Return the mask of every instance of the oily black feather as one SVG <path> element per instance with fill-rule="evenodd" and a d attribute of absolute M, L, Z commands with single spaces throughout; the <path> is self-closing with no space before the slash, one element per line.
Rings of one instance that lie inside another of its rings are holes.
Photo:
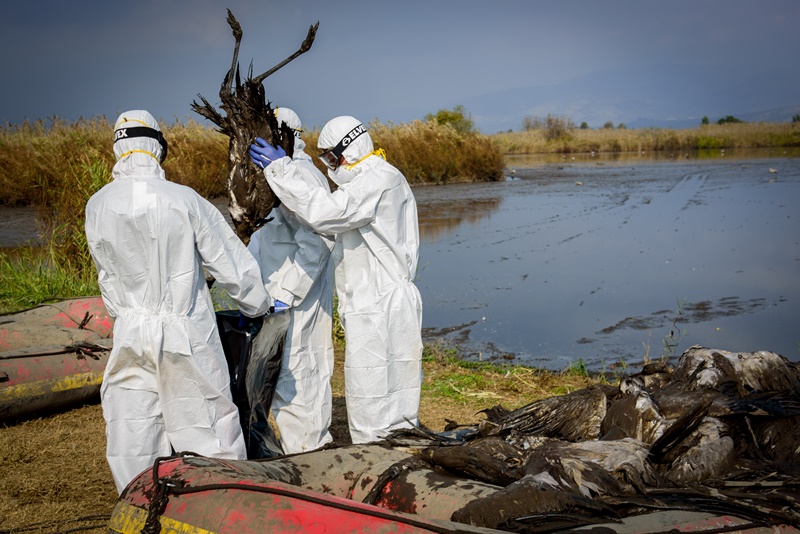
<path fill-rule="evenodd" d="M 306 39 L 297 52 L 265 73 L 254 77 L 251 64 L 245 79 L 241 78 L 238 62 L 238 53 L 243 33 L 240 25 L 229 9 L 227 21 L 231 27 L 235 42 L 233 61 L 222 82 L 219 95 L 221 112 L 216 109 L 202 96 L 198 95 L 201 103 L 193 102 L 192 109 L 215 124 L 219 132 L 229 137 L 228 158 L 228 173 L 226 183 L 229 199 L 229 210 L 236 234 L 246 245 L 253 233 L 269 219 L 268 215 L 278 201 L 270 189 L 261 169 L 252 162 L 249 155 L 250 147 L 258 136 L 273 146 L 281 146 L 290 157 L 294 150 L 294 135 L 290 128 L 277 122 L 271 103 L 267 99 L 262 83 L 265 78 L 299 55 L 311 48 L 318 25 L 312 26 Z"/>

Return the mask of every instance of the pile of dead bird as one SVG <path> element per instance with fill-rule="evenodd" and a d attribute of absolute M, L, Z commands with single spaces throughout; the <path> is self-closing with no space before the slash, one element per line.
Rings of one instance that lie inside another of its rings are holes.
<path fill-rule="evenodd" d="M 486 419 L 471 425 L 450 424 L 446 432 L 434 433 L 419 429 L 394 432 L 389 441 L 393 446 L 410 447 L 425 467 L 499 486 L 501 490 L 472 502 L 454 514 L 453 520 L 479 526 L 518 532 L 541 532 L 601 523 L 613 523 L 627 517 L 667 510 L 691 511 L 738 517 L 756 526 L 800 524 L 800 366 L 773 352 L 740 353 L 693 347 L 682 354 L 673 369 L 663 362 L 645 364 L 640 372 L 621 379 L 618 386 L 599 384 L 565 395 L 539 400 L 512 412 L 499 407 L 485 411 Z"/>

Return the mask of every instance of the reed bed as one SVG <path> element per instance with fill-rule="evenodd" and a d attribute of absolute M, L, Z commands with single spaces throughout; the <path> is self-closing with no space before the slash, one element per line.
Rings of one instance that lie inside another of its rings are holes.
<path fill-rule="evenodd" d="M 398 125 L 382 123 L 375 121 L 368 126 L 376 148 L 381 148 L 386 152 L 387 160 L 402 171 L 412 185 L 484 181 L 495 181 L 502 178 L 502 172 L 505 166 L 504 155 L 490 137 L 475 133 L 459 133 L 449 125 L 418 121 Z M 316 146 L 315 138 L 312 146 Z"/>
<path fill-rule="evenodd" d="M 0 205 L 12 206 L 17 205 L 50 206 L 58 188 L 72 189 L 73 184 L 94 183 L 96 172 L 104 172 L 108 181 L 114 161 L 111 142 L 113 125 L 103 116 L 70 123 L 57 118 L 46 121 L 27 122 L 20 125 L 8 125 L 0 128 Z M 460 134 L 449 126 L 417 121 L 409 124 L 389 125 L 373 122 L 370 128 L 376 148 L 384 148 L 391 163 L 398 167 L 412 185 L 464 181 L 498 180 L 504 167 L 503 155 L 490 138 L 477 133 Z M 190 186 L 207 199 L 226 194 L 228 138 L 212 128 L 193 121 L 162 125 L 169 144 L 169 156 L 163 166 L 170 181 Z M 306 132 L 307 152 L 314 157 L 318 154 L 316 146 L 319 131 Z"/>
<path fill-rule="evenodd" d="M 57 118 L 46 121 L 26 122 L 18 126 L 9 126 L 0 129 L 0 203 L 4 205 L 46 205 L 50 189 L 66 177 L 74 175 L 76 160 L 85 155 L 99 155 L 105 159 L 113 159 L 109 140 L 111 127 L 104 117 L 91 118 L 69 123 Z"/>
<path fill-rule="evenodd" d="M 110 170 L 114 162 L 112 146 L 113 124 L 103 116 L 69 122 L 56 118 L 0 127 L 0 205 L 47 205 L 51 200 L 53 188 L 82 181 L 86 166 L 94 165 L 108 173 L 106 180 L 110 179 Z M 228 143 L 227 137 L 197 122 L 190 121 L 186 123 L 162 124 L 165 136 L 169 142 L 169 156 L 163 167 L 170 180 L 192 187 L 203 196 L 212 197 L 224 194 Z"/>
<path fill-rule="evenodd" d="M 368 127 L 375 149 L 384 149 L 387 160 L 401 171 L 411 186 L 499 180 L 505 167 L 504 155 L 490 137 L 476 133 L 459 133 L 449 125 L 418 121 L 397 125 L 373 121 Z M 321 151 L 317 147 L 319 130 L 305 131 L 303 138 L 306 143 L 305 152 L 311 156 L 318 169 L 325 174 L 327 170 L 317 157 Z"/>
<path fill-rule="evenodd" d="M 84 233 L 85 205 L 89 198 L 111 179 L 111 171 L 115 160 L 112 148 L 112 123 L 103 116 L 69 122 L 57 118 L 0 127 L 0 206 L 34 205 L 37 209 L 43 247 L 12 256 L 0 253 L 0 280 L 8 290 L 0 294 L 0 310 L 32 305 L 51 297 L 62 298 L 84 294 L 95 274 Z M 500 148 L 487 137 L 476 133 L 461 134 L 449 126 L 418 122 L 390 126 L 375 122 L 369 126 L 377 149 L 384 148 L 390 161 L 404 173 L 411 184 L 439 184 L 460 181 L 498 180 L 505 165 Z M 169 155 L 163 166 L 169 180 L 191 187 L 207 199 L 226 195 L 228 138 L 212 128 L 190 120 L 185 123 L 161 124 L 169 144 Z M 316 157 L 318 130 L 305 134 L 309 154 Z M 71 286 L 63 282 L 72 276 L 77 282 Z M 314 157 L 316 163 L 323 172 L 322 164 Z"/>
<path fill-rule="evenodd" d="M 695 150 L 733 148 L 755 148 L 800 146 L 800 123 L 735 123 L 722 125 L 714 124 L 704 125 L 696 128 L 679 130 L 647 128 L 641 129 L 571 129 L 559 138 L 547 141 L 545 129 L 534 129 L 526 131 L 494 134 L 492 138 L 504 154 L 530 154 L 655 151 L 674 152 L 685 150 Z"/>

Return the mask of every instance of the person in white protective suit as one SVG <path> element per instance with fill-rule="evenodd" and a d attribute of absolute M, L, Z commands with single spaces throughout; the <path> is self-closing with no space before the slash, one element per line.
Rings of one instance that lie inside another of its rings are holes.
<path fill-rule="evenodd" d="M 422 306 L 420 294 L 413 281 L 417 270 L 419 240 L 416 202 L 407 181 L 400 171 L 386 161 L 382 150 L 375 151 L 367 128 L 352 116 L 340 116 L 329 121 L 320 132 L 317 146 L 324 151 L 320 156 L 329 169 L 329 176 L 339 187 L 332 193 L 303 172 L 301 165 L 286 157 L 282 149 L 272 147 L 260 138 L 251 147 L 251 158 L 265 169 L 265 175 L 273 191 L 286 207 L 318 233 L 337 236 L 333 252 L 338 307 L 346 341 L 345 368 L 345 394 L 352 443 L 364 443 L 383 438 L 390 430 L 417 424 L 422 376 L 421 364 L 422 344 L 421 336 Z"/>
<path fill-rule="evenodd" d="M 85 229 L 89 248 L 96 266 L 101 294 L 109 314 L 115 317 L 114 342 L 101 387 L 101 403 L 106 424 L 107 458 L 118 492 L 158 457 L 170 455 L 174 451 L 190 451 L 206 456 L 231 459 L 246 459 L 246 451 L 237 409 L 231 397 L 229 372 L 218 333 L 214 309 L 203 267 L 225 288 L 247 317 L 264 316 L 272 302 L 264 287 L 257 263 L 226 222 L 219 210 L 190 188 L 166 180 L 161 166 L 168 149 L 155 118 L 144 109 L 121 113 L 115 124 L 113 181 L 94 194 L 87 203 Z"/>
<path fill-rule="evenodd" d="M 282 362 L 271 407 L 279 432 L 282 449 L 288 455 L 320 448 L 333 440 L 329 431 L 332 415 L 332 394 L 330 382 L 333 373 L 334 357 L 332 338 L 332 314 L 331 251 L 333 239 L 318 234 L 297 217 L 282 203 L 269 214 L 273 219 L 252 235 L 248 248 L 259 263 L 264 282 L 270 295 L 289 306 L 291 316 L 284 348 Z M 302 124 L 296 113 L 288 108 L 280 107 L 275 110 L 278 122 L 284 122 L 295 132 L 293 161 L 299 173 L 329 192 L 328 181 L 304 151 L 305 143 L 301 138 Z"/>

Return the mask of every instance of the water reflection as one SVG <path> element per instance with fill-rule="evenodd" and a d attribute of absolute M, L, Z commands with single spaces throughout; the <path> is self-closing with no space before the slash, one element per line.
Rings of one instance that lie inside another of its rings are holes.
<path fill-rule="evenodd" d="M 593 163 L 518 166 L 515 180 L 466 188 L 446 188 L 451 203 L 467 205 L 471 198 L 495 198 L 498 206 L 476 224 L 465 224 L 423 240 L 420 255 L 425 268 L 417 278 L 424 304 L 425 337 L 457 341 L 472 358 L 512 358 L 517 362 L 559 370 L 580 359 L 594 371 L 612 365 L 636 363 L 696 344 L 740 351 L 773 350 L 795 360 L 800 359 L 800 219 L 795 212 L 800 200 L 800 160 L 790 158 L 749 160 L 736 158 L 610 165 Z M 428 209 L 430 190 L 414 189 L 421 210 Z"/>
<path fill-rule="evenodd" d="M 437 200 L 431 195 L 425 195 L 426 201 L 420 206 L 418 211 L 420 236 L 422 240 L 433 241 L 447 236 L 463 225 L 476 225 L 493 212 L 500 208 L 502 199 L 496 197 L 486 198 L 456 200 L 445 198 Z M 442 192 L 443 196 L 447 196 L 446 188 L 436 188 L 438 192 Z M 418 188 L 414 193 L 419 196 Z"/>
<path fill-rule="evenodd" d="M 12 208 L 0 206 L 0 247 L 6 254 L 13 248 L 32 245 L 35 246 L 40 244 L 39 230 L 37 226 L 36 217 L 37 210 L 33 207 L 18 207 Z"/>

